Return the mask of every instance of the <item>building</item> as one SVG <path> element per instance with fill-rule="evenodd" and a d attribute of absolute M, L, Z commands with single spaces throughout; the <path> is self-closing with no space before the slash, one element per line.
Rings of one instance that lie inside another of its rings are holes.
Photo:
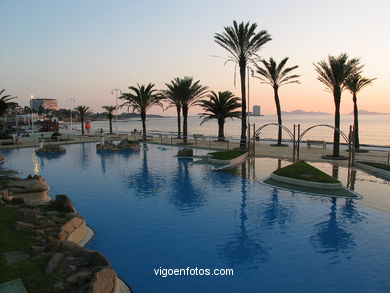
<path fill-rule="evenodd" d="M 30 101 L 30 105 L 33 112 L 41 112 L 47 110 L 52 110 L 50 111 L 58 110 L 58 104 L 57 99 L 49 98 L 35 98 L 37 99 L 33 99 Z"/>
<path fill-rule="evenodd" d="M 254 105 L 253 108 L 253 114 L 251 115 L 256 116 L 261 116 L 261 107 L 258 105 Z"/>

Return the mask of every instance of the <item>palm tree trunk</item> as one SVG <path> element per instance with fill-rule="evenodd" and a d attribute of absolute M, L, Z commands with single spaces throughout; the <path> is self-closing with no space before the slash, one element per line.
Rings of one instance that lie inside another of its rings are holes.
<path fill-rule="evenodd" d="M 81 117 L 81 125 L 82 135 L 84 135 L 84 119 L 85 118 Z"/>
<path fill-rule="evenodd" d="M 109 122 L 110 134 L 112 134 L 113 133 L 112 128 L 112 118 L 109 118 Z"/>
<path fill-rule="evenodd" d="M 143 140 L 146 140 L 146 113 L 145 111 L 141 111 L 142 129 L 143 127 Z"/>
<path fill-rule="evenodd" d="M 278 94 L 278 87 L 274 87 L 274 96 L 276 107 L 278 119 L 278 125 L 279 123 L 278 132 L 278 137 L 277 144 L 280 145 L 281 145 L 282 139 L 282 127 L 279 125 L 282 125 L 281 111 L 280 102 Z"/>
<path fill-rule="evenodd" d="M 246 132 L 247 128 L 246 119 L 246 110 L 247 112 L 246 105 L 246 81 L 245 83 L 246 77 L 246 63 L 242 63 L 241 65 L 240 63 L 240 69 L 241 89 L 241 101 L 242 105 L 241 122 L 241 133 L 240 144 L 240 148 L 246 148 Z"/>
<path fill-rule="evenodd" d="M 335 92 L 334 96 L 335 108 L 335 128 L 334 133 L 333 152 L 333 157 L 338 157 L 339 155 L 339 149 L 340 137 L 340 133 L 336 130 L 340 130 L 340 107 L 341 95 L 341 91 L 339 92 Z"/>
<path fill-rule="evenodd" d="M 180 139 L 181 139 L 181 108 L 180 106 L 176 106 L 177 110 L 177 122 L 178 130 L 178 134 L 177 138 Z"/>
<path fill-rule="evenodd" d="M 188 112 L 188 108 L 185 106 L 183 106 L 183 143 L 187 143 L 187 131 L 188 127 L 187 122 Z"/>
<path fill-rule="evenodd" d="M 225 140 L 224 133 L 224 125 L 225 121 L 223 120 L 218 120 L 218 141 L 223 141 Z"/>
<path fill-rule="evenodd" d="M 360 148 L 359 135 L 358 115 L 358 113 L 357 98 L 355 92 L 353 95 L 354 109 L 354 135 L 355 145 L 355 149 L 359 149 Z"/>

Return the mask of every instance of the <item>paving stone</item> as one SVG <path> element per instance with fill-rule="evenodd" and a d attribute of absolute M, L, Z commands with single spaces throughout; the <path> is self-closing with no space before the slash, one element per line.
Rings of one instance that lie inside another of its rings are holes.
<path fill-rule="evenodd" d="M 10 281 L 0 284 L 0 293 L 27 293 L 27 291 L 22 282 L 20 278 L 15 280 Z"/>

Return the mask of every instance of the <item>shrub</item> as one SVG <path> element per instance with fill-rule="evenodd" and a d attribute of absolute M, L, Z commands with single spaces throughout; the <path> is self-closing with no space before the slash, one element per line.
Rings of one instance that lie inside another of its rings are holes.
<path fill-rule="evenodd" d="M 2 132 L 4 133 L 0 133 L 0 139 L 13 139 L 13 138 L 10 134 L 6 133 Z"/>

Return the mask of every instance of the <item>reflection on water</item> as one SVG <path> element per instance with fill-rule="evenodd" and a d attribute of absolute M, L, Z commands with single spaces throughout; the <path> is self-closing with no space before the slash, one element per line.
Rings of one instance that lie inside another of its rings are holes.
<path fill-rule="evenodd" d="M 248 205 L 248 180 L 242 177 L 241 182 L 241 190 L 240 221 L 238 229 L 239 231 L 234 233 L 229 240 L 221 249 L 219 254 L 227 260 L 228 266 L 234 268 L 257 269 L 260 263 L 267 261 L 269 253 L 269 248 L 264 247 L 261 240 L 261 235 L 257 234 L 256 236 L 250 236 L 246 224 L 248 218 L 246 210 Z M 246 164 L 241 164 L 241 176 L 244 177 L 248 176 Z"/>
<path fill-rule="evenodd" d="M 345 228 L 343 219 L 355 217 L 353 205 L 346 203 L 350 207 L 343 210 L 341 215 L 338 218 L 337 211 L 337 199 L 332 197 L 330 209 L 327 220 L 314 225 L 314 229 L 318 232 L 310 238 L 312 244 L 316 249 L 317 252 L 323 254 L 330 254 L 329 260 L 333 263 L 336 263 L 340 261 L 339 257 L 341 252 L 347 257 L 351 257 L 351 250 L 355 245 L 353 234 Z"/>
<path fill-rule="evenodd" d="M 173 176 L 172 181 L 172 190 L 170 196 L 171 201 L 173 204 L 181 209 L 193 209 L 200 206 L 204 200 L 201 190 L 199 185 L 195 185 L 193 182 L 193 178 L 190 173 L 190 165 L 194 159 L 177 158 L 177 168 Z"/>
<path fill-rule="evenodd" d="M 83 143 L 80 145 L 81 149 L 80 154 L 80 158 L 79 162 L 82 169 L 86 169 L 88 168 L 90 164 L 88 154 L 88 150 L 85 143 Z"/>

